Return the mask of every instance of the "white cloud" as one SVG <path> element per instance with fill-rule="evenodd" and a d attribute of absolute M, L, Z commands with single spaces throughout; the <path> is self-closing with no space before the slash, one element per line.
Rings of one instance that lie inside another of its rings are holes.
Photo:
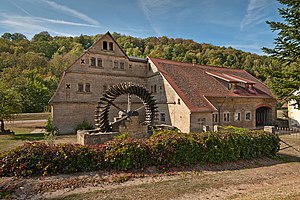
<path fill-rule="evenodd" d="M 266 21 L 267 17 L 267 14 L 266 9 L 270 4 L 271 3 L 270 0 L 250 0 L 247 8 L 247 12 L 242 21 L 240 25 L 240 28 L 243 29 L 250 26 L 251 27 Z"/>
<path fill-rule="evenodd" d="M 43 22 L 48 22 L 56 24 L 60 24 L 69 25 L 76 26 L 91 27 L 100 27 L 96 25 L 85 24 L 81 23 L 77 23 L 68 21 L 53 19 L 38 17 L 34 17 L 31 19 Z"/>
<path fill-rule="evenodd" d="M 25 16 L 14 15 L 3 13 L 0 15 L 1 17 L 0 24 L 4 26 L 5 27 L 10 27 L 13 32 L 21 32 L 29 35 L 32 36 L 38 32 L 45 31 L 59 35 L 67 36 L 71 36 L 71 34 L 60 32 L 47 27 L 47 24 L 45 20 L 44 21 L 38 18 L 29 16 L 23 17 Z"/>
<path fill-rule="evenodd" d="M 62 11 L 64 13 L 80 19 L 91 24 L 92 25 L 99 25 L 98 21 L 95 20 L 82 13 L 78 11 L 63 5 L 57 3 L 52 1 L 46 0 L 40 0 L 43 2 L 47 4 L 53 8 L 57 10 Z"/>
<path fill-rule="evenodd" d="M 142 10 L 148 20 L 149 23 L 152 28 L 156 34 L 156 35 L 160 36 L 161 34 L 160 28 L 158 27 L 154 21 L 154 17 L 156 18 L 163 15 L 168 12 L 168 10 L 172 5 L 172 1 L 170 0 L 139 0 L 139 3 Z"/>

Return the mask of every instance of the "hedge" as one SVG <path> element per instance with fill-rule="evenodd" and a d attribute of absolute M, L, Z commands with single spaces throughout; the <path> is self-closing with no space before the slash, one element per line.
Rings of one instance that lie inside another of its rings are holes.
<path fill-rule="evenodd" d="M 0 176 L 18 176 L 41 175 L 68 173 L 98 170 L 119 170 L 140 169 L 151 166 L 174 167 L 192 165 L 198 163 L 217 163 L 263 157 L 274 157 L 279 149 L 279 136 L 261 131 L 254 131 L 243 129 L 238 129 L 230 127 L 220 132 L 207 132 L 199 134 L 195 133 L 179 133 L 175 131 L 161 131 L 153 135 L 149 139 L 117 138 L 103 145 L 95 146 L 86 146 L 74 144 L 68 144 L 48 145 L 44 143 L 27 143 L 11 151 L 5 152 L 0 155 Z"/>

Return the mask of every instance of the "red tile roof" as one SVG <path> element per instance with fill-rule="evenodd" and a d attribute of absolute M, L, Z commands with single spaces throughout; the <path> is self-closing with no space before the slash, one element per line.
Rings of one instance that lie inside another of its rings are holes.
<path fill-rule="evenodd" d="M 249 98 L 253 97 L 258 98 L 274 98 L 267 86 L 244 70 L 211 66 L 206 66 L 195 64 L 178 62 L 169 60 L 154 58 L 149 58 L 157 68 L 159 71 L 170 84 L 176 92 L 192 112 L 216 111 L 216 108 L 211 104 L 207 98 L 212 97 L 245 97 Z M 253 85 L 254 90 L 248 91 L 244 88 L 239 86 L 236 91 L 229 90 L 226 84 L 229 83 L 237 83 Z"/>

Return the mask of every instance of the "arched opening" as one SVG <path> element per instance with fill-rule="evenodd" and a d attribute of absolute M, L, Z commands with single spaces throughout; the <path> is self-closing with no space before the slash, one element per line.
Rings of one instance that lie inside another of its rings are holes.
<path fill-rule="evenodd" d="M 267 107 L 260 107 L 256 109 L 256 125 L 257 127 L 260 126 L 270 125 L 271 123 L 271 108 Z"/>

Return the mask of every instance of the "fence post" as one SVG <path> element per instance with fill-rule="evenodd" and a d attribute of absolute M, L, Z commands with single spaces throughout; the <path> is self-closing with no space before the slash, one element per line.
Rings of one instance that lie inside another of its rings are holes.
<path fill-rule="evenodd" d="M 275 127 L 273 126 L 264 126 L 264 131 L 271 133 L 275 133 Z"/>

